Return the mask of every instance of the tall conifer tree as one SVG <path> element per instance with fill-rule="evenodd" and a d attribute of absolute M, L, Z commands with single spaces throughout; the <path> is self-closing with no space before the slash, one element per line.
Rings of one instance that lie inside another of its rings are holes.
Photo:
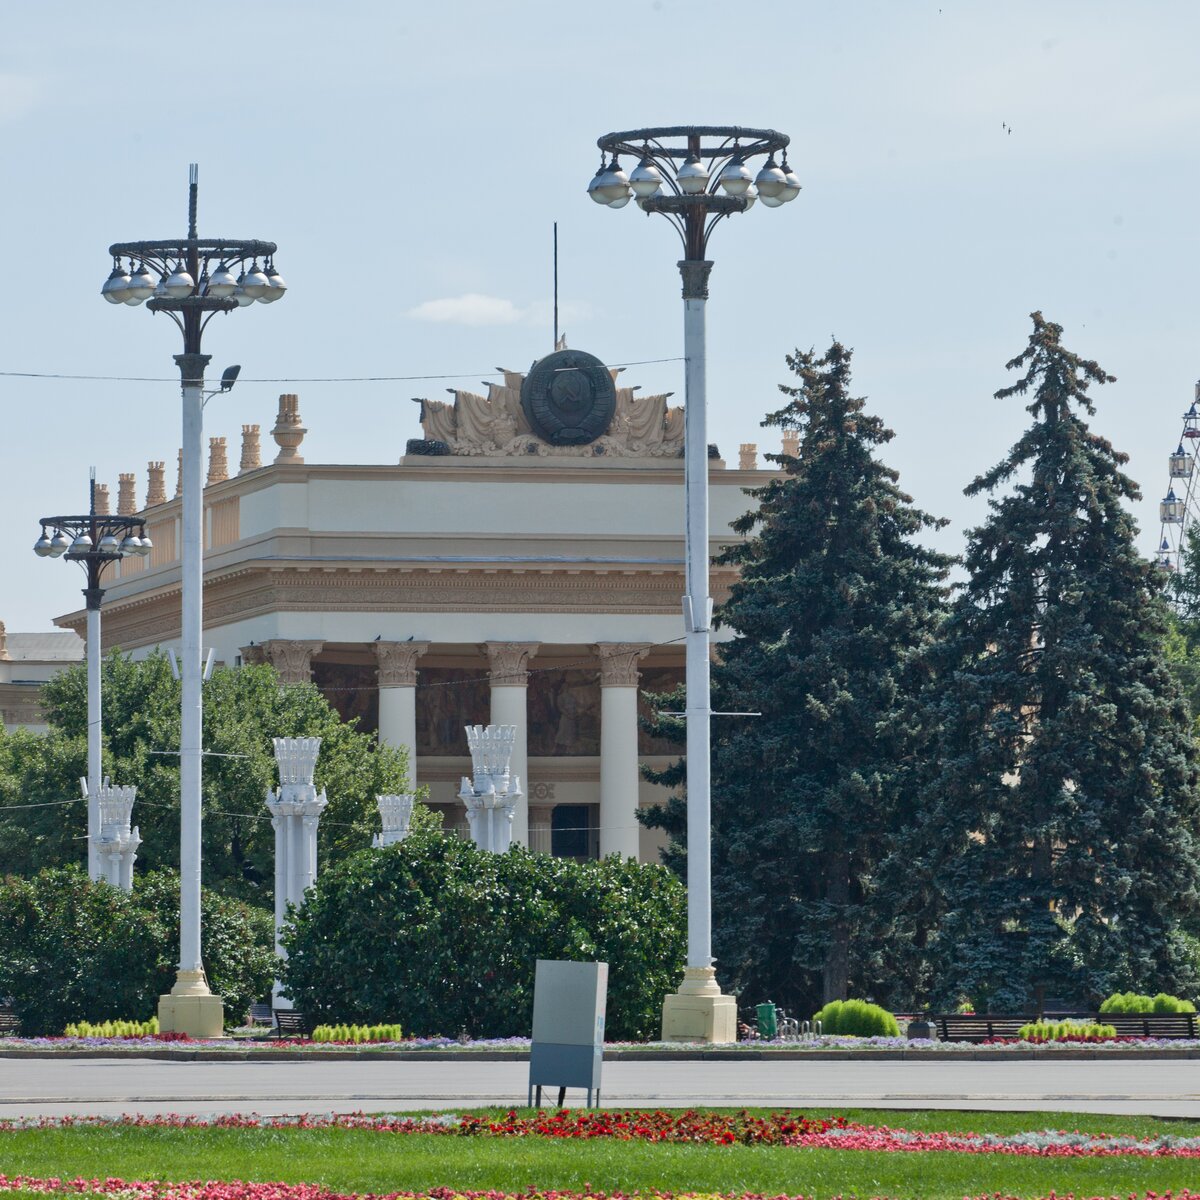
<path fill-rule="evenodd" d="M 770 456 L 784 468 L 778 478 L 751 492 L 758 505 L 733 525 L 748 538 L 717 560 L 739 566 L 739 578 L 717 618 L 739 636 L 723 644 L 713 678 L 718 709 L 761 712 L 760 718 L 720 717 L 715 721 L 713 811 L 715 949 L 724 977 L 751 997 L 774 999 L 810 1011 L 822 1000 L 869 994 L 884 1000 L 897 981 L 884 964 L 895 921 L 891 901 L 874 889 L 876 867 L 889 849 L 892 831 L 910 812 L 902 781 L 921 751 L 925 735 L 910 703 L 920 680 L 920 656 L 942 616 L 949 559 L 919 544 L 918 536 L 940 523 L 915 507 L 875 452 L 894 435 L 849 392 L 851 352 L 835 341 L 823 356 L 798 352 L 786 359 L 799 383 L 780 387 L 789 402 L 763 424 L 799 431 L 799 455 Z"/>
<path fill-rule="evenodd" d="M 1197 902 L 1197 768 L 1186 707 L 1162 653 L 1167 614 L 1159 575 L 1135 549 L 1136 526 L 1125 505 L 1140 494 L 1122 468 L 1127 458 L 1089 429 L 1083 415 L 1095 415 L 1088 388 L 1113 378 L 1061 345 L 1061 328 L 1035 313 L 1028 346 L 1007 368 L 1023 372 L 1018 382 L 995 393 L 999 401 L 1032 393 L 1032 423 L 1003 461 L 969 485 L 967 495 L 990 494 L 988 519 L 969 534 L 965 563 L 969 576 L 953 608 L 940 653 L 941 772 L 924 803 L 924 850 L 910 849 L 911 878 L 933 881 L 944 908 L 934 958 L 939 1000 L 962 995 L 996 1010 L 1025 1010 L 1047 998 L 1092 1004 L 1114 988 L 1175 991 L 1193 982 L 1177 924 Z"/>

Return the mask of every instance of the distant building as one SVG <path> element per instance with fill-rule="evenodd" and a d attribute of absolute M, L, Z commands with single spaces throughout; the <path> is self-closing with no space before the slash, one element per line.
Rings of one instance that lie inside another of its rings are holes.
<path fill-rule="evenodd" d="M 455 389 L 452 401 L 420 401 L 422 432 L 396 465 L 315 465 L 299 454 L 305 433 L 295 396 L 282 396 L 273 436 L 280 452 L 262 466 L 258 426 L 245 426 L 239 472 L 229 476 L 225 438 L 213 438 L 205 502 L 205 642 L 226 665 L 267 660 L 287 682 L 314 681 L 343 715 L 414 754 L 415 778 L 452 825 L 465 825 L 465 811 L 456 798 L 460 777 L 471 772 L 463 726 L 491 721 L 519 726 L 514 765 L 526 797 L 516 816 L 514 841 L 576 858 L 614 852 L 655 858 L 657 837 L 636 824 L 635 809 L 656 799 L 656 789 L 639 778 L 638 762 L 666 764 L 679 752 L 638 729 L 645 691 L 666 691 L 683 680 L 683 416 L 664 395 L 640 397 L 590 355 L 560 350 L 523 374 L 509 371 L 483 395 Z M 121 561 L 109 583 L 104 605 L 103 640 L 136 655 L 179 644 L 179 500 L 165 497 L 163 462 L 152 463 L 145 516 L 154 548 L 149 558 Z M 710 451 L 712 551 L 735 539 L 729 524 L 752 504 L 742 490 L 769 480 L 746 445 L 735 470 Z M 734 576 L 730 568 L 713 571 L 713 593 L 719 603 Z M 81 610 L 56 622 L 73 630 L 85 628 Z"/>
<path fill-rule="evenodd" d="M 41 685 L 67 667 L 84 659 L 84 641 L 73 631 L 59 631 L 32 633 L 8 632 L 0 621 L 0 723 L 5 729 L 26 728 L 40 733 L 46 729 L 40 701 Z"/>

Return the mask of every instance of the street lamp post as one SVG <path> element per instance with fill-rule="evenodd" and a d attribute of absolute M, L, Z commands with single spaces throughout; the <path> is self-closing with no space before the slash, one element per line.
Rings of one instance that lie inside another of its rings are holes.
<path fill-rule="evenodd" d="M 210 993 L 202 964 L 200 903 L 201 887 L 202 702 L 201 698 L 203 457 L 204 370 L 211 358 L 201 352 L 202 333 L 214 314 L 279 299 L 287 288 L 274 266 L 275 243 L 243 239 L 200 239 L 197 232 L 197 166 L 189 170 L 189 220 L 187 237 L 112 244 L 113 270 L 101 291 L 107 300 L 167 313 L 183 334 L 183 353 L 173 357 L 180 371 L 182 392 L 181 703 L 180 766 L 181 841 L 180 856 L 180 958 L 177 979 L 171 993 L 159 999 L 160 1028 L 196 1036 L 219 1036 L 223 1028 L 223 1001 Z M 227 371 L 222 390 L 233 384 Z"/>
<path fill-rule="evenodd" d="M 620 209 L 633 198 L 644 212 L 663 215 L 678 229 L 685 255 L 678 264 L 683 284 L 685 360 L 685 583 L 687 824 L 688 948 L 684 978 L 678 993 L 667 996 L 663 1011 L 663 1039 L 722 1043 L 737 1040 L 736 1001 L 719 990 L 711 952 L 710 705 L 710 634 L 712 603 L 709 593 L 708 455 L 705 378 L 705 308 L 712 262 L 706 258 L 708 238 L 722 218 L 746 211 L 758 200 L 766 207 L 779 207 L 797 196 L 801 186 L 785 157 L 790 138 L 773 130 L 726 126 L 653 127 L 607 134 L 597 140 L 603 158 L 587 190 L 595 202 Z M 627 175 L 619 163 L 623 154 L 639 164 Z M 755 175 L 748 163 L 765 156 L 765 162 Z"/>
<path fill-rule="evenodd" d="M 94 880 L 103 876 L 97 844 L 101 831 L 100 800 L 102 777 L 101 652 L 101 604 L 104 593 L 100 579 L 107 567 L 125 557 L 149 555 L 152 546 L 140 517 L 96 513 L 94 472 L 90 484 L 89 513 L 81 515 L 48 516 L 41 518 L 41 534 L 33 548 L 38 557 L 64 558 L 80 564 L 85 569 L 87 585 L 83 590 L 87 615 L 86 649 L 87 653 L 87 772 L 86 787 L 89 877 Z"/>

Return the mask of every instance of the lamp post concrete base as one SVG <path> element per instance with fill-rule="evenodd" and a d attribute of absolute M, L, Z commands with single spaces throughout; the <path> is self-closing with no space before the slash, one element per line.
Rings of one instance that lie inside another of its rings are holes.
<path fill-rule="evenodd" d="M 158 1010 L 160 1031 L 183 1033 L 194 1038 L 221 1038 L 224 1034 L 224 1006 L 222 998 L 210 993 L 204 970 L 179 970 L 175 984 L 170 993 L 160 996 Z"/>
<path fill-rule="evenodd" d="M 713 967 L 687 967 L 678 992 L 666 996 L 663 1003 L 662 1040 L 711 1044 L 729 1044 L 737 1041 L 737 1010 L 735 998 L 721 993 Z"/>

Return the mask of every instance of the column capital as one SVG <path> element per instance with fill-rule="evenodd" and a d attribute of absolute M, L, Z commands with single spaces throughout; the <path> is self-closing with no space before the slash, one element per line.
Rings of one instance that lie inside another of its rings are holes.
<path fill-rule="evenodd" d="M 251 644 L 251 645 L 240 647 L 239 651 L 244 665 L 262 665 L 267 662 L 265 650 L 261 644 Z"/>
<path fill-rule="evenodd" d="M 541 643 L 507 642 L 487 642 L 480 645 L 480 650 L 487 656 L 489 663 L 489 678 L 492 686 L 517 687 L 526 687 L 528 683 L 528 673 L 527 666 L 529 659 L 535 655 Z"/>
<path fill-rule="evenodd" d="M 637 687 L 640 677 L 637 663 L 649 653 L 652 644 L 643 643 L 603 642 L 595 644 L 594 649 L 599 658 L 601 678 L 601 687 Z"/>
<path fill-rule="evenodd" d="M 428 641 L 408 641 L 399 642 L 393 641 L 378 641 L 373 643 L 378 669 L 378 686 L 383 687 L 415 687 L 417 683 L 417 660 L 426 653 L 430 645 Z"/>
<path fill-rule="evenodd" d="M 281 683 L 295 684 L 311 682 L 311 661 L 313 656 L 323 648 L 325 642 L 318 640 L 271 639 L 262 643 L 262 648 L 266 661 L 276 668 Z"/>

